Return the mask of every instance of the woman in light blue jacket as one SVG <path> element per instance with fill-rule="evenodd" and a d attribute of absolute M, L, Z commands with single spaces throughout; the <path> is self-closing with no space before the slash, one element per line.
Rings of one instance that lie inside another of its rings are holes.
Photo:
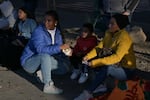
<path fill-rule="evenodd" d="M 17 36 L 16 38 L 12 43 L 15 45 L 24 47 L 28 41 L 31 37 L 32 32 L 33 32 L 37 25 L 36 21 L 35 20 L 31 18 L 31 16 L 29 12 L 26 8 L 23 7 L 19 8 L 18 13 L 18 19 L 14 27 L 14 28 L 18 28 L 14 30 L 17 30 L 16 34 Z"/>
<path fill-rule="evenodd" d="M 51 94 L 58 94 L 62 93 L 62 90 L 58 88 L 55 87 L 54 84 L 53 80 L 51 78 L 51 71 L 55 69 L 59 74 L 64 72 L 65 68 L 64 66 L 69 66 L 64 62 L 67 62 L 67 60 L 65 60 L 66 57 L 62 52 L 63 49 L 68 49 L 69 47 L 69 45 L 65 44 L 63 44 L 62 36 L 60 30 L 57 28 L 58 24 L 58 16 L 56 12 L 54 11 L 48 11 L 47 13 L 46 11 L 45 17 L 44 24 L 39 25 L 34 31 L 32 34 L 31 38 L 25 48 L 21 57 L 21 64 L 26 71 L 30 73 L 32 73 L 36 72 L 39 67 L 40 67 L 42 75 L 41 76 L 41 81 L 43 81 L 44 85 L 43 92 Z M 58 66 L 60 67 L 62 68 L 58 68 Z"/>
<path fill-rule="evenodd" d="M 2 45 L 0 45 L 0 49 L 1 49 L 0 55 L 2 59 L 0 63 L 5 66 L 8 66 L 13 69 L 18 67 L 15 66 L 20 66 L 20 61 L 19 59 L 21 55 L 22 51 L 23 50 L 25 45 L 26 45 L 28 41 L 31 37 L 32 32 L 33 32 L 37 25 L 36 21 L 30 17 L 30 15 L 27 9 L 23 7 L 22 7 L 18 9 L 18 19 L 15 24 L 13 29 L 9 29 L 1 32 L 5 34 L 2 37 L 1 41 L 2 41 Z M 3 43 L 3 41 L 4 41 L 6 42 Z"/>

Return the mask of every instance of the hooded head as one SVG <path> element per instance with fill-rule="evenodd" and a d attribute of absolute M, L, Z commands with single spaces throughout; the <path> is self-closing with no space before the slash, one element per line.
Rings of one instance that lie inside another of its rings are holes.
<path fill-rule="evenodd" d="M 129 23 L 129 21 L 128 16 L 120 14 L 116 14 L 111 17 L 115 19 L 117 24 L 120 29 L 122 29 L 126 27 Z"/>

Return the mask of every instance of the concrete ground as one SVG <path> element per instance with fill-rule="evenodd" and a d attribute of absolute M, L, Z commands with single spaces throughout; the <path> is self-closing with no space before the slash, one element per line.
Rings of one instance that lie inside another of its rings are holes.
<path fill-rule="evenodd" d="M 53 77 L 54 80 L 57 87 L 62 88 L 64 91 L 64 93 L 60 95 L 56 95 L 46 94 L 42 92 L 42 90 L 43 84 L 39 83 L 35 78 L 35 77 L 27 73 L 22 69 L 18 69 L 20 70 L 13 71 L 7 70 L 9 71 L 0 71 L 0 100 L 73 100 L 73 98 L 77 96 L 83 90 L 87 84 L 86 83 L 81 85 L 78 84 L 77 81 L 74 80 L 74 81 L 69 78 L 69 74 L 62 76 L 57 76 Z"/>

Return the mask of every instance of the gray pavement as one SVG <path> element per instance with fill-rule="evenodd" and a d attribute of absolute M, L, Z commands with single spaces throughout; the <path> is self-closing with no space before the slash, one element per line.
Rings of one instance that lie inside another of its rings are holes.
<path fill-rule="evenodd" d="M 0 100 L 73 100 L 73 98 L 77 96 L 83 90 L 87 84 L 86 83 L 81 85 L 78 84 L 77 81 L 74 80 L 74 81 L 69 78 L 69 74 L 61 76 L 53 76 L 53 78 L 57 87 L 62 88 L 64 91 L 64 93 L 60 95 L 56 95 L 46 94 L 42 92 L 42 90 L 43 84 L 39 83 L 35 78 L 35 77 L 25 72 L 24 70 L 20 69 L 19 70 L 13 71 L 0 71 Z"/>

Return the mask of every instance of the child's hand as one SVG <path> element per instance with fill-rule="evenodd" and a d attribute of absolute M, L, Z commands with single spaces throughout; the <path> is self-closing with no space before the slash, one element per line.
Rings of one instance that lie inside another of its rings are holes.
<path fill-rule="evenodd" d="M 82 64 L 88 65 L 89 62 L 87 61 L 82 61 Z"/>
<path fill-rule="evenodd" d="M 85 57 L 84 56 L 83 61 L 88 61 L 88 59 L 89 58 Z"/>
<path fill-rule="evenodd" d="M 92 63 L 90 62 L 89 61 L 88 66 L 92 66 Z"/>
<path fill-rule="evenodd" d="M 91 62 L 86 61 L 82 61 L 82 65 L 83 64 L 90 66 L 92 65 Z"/>

